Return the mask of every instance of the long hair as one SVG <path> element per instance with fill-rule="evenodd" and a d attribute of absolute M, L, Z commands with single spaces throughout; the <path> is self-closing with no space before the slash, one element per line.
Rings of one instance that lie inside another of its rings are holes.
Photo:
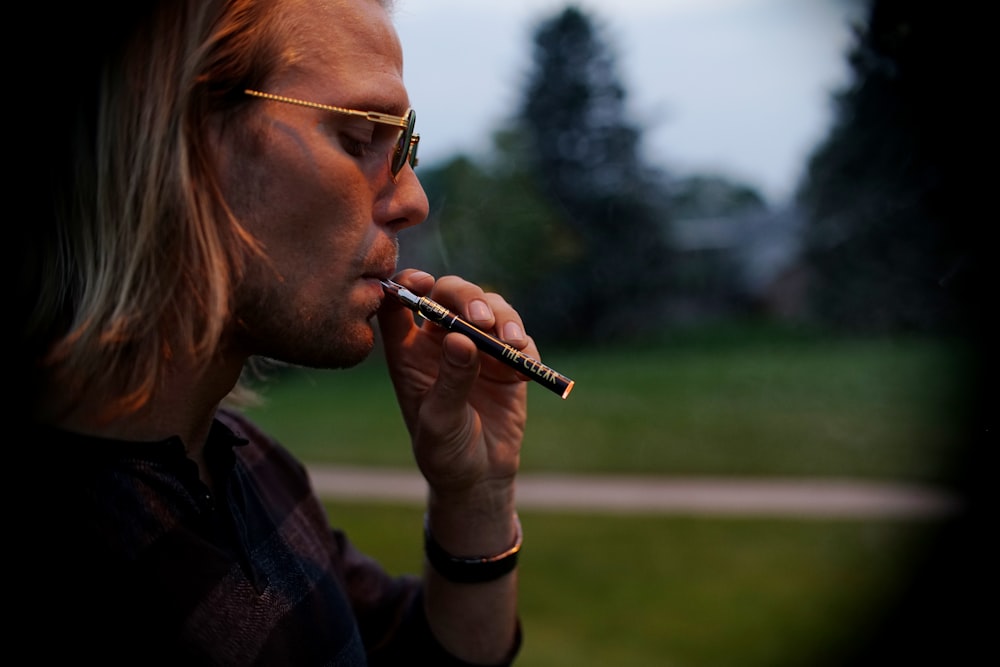
<path fill-rule="evenodd" d="M 22 338 L 35 388 L 58 386 L 68 401 L 94 391 L 110 398 L 107 418 L 143 407 L 154 392 L 167 362 L 178 357 L 199 366 L 215 353 L 231 314 L 233 287 L 240 279 L 248 252 L 260 252 L 253 240 L 226 208 L 205 142 L 209 118 L 218 113 L 236 119 L 247 103 L 241 91 L 261 85 L 272 73 L 297 58 L 274 0 L 169 0 L 145 3 L 136 1 L 125 31 L 93 36 L 89 43 L 69 42 L 89 51 L 65 54 L 80 61 L 68 65 L 79 81 L 61 103 L 55 139 L 50 136 L 43 176 L 46 189 L 40 217 L 21 230 L 22 267 L 18 280 Z M 67 24 L 65 34 L 80 27 Z"/>

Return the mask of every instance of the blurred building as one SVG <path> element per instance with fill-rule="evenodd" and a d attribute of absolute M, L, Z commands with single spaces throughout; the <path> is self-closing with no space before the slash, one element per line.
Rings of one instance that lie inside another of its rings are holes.
<path fill-rule="evenodd" d="M 783 319 L 793 319 L 802 314 L 804 307 L 805 271 L 800 261 L 802 218 L 793 206 L 780 209 L 762 209 L 726 216 L 679 219 L 671 221 L 668 234 L 670 243 L 676 254 L 674 258 L 678 289 L 678 301 L 672 310 L 689 319 L 751 310 Z"/>

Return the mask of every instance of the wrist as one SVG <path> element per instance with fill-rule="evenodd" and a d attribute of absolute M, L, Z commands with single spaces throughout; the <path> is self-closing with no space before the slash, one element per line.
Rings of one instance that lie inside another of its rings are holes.
<path fill-rule="evenodd" d="M 444 494 L 431 490 L 425 517 L 425 526 L 447 553 L 459 555 L 497 554 L 510 547 L 518 529 L 516 523 L 517 512 L 513 485 L 497 486 L 481 486 L 469 492 L 458 494 Z"/>
<path fill-rule="evenodd" d="M 482 583 L 496 580 L 508 574 L 516 568 L 523 541 L 523 533 L 518 515 L 514 512 L 512 519 L 514 534 L 507 548 L 502 551 L 476 555 L 456 555 L 442 547 L 431 530 L 428 515 L 424 521 L 424 542 L 425 554 L 431 567 L 446 580 L 456 583 Z"/>

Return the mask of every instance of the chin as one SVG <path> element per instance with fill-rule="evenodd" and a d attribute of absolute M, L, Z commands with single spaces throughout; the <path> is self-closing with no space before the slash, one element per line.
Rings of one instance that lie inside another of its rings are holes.
<path fill-rule="evenodd" d="M 344 357 L 338 367 L 343 368 L 350 368 L 358 365 L 369 357 L 375 345 L 370 345 L 362 351 L 360 349 L 354 357 L 346 356 Z"/>
<path fill-rule="evenodd" d="M 348 368 L 356 366 L 369 357 L 374 349 L 375 341 L 375 334 L 371 326 L 366 324 L 353 334 L 340 340 L 333 351 L 336 358 L 331 360 L 331 367 Z"/>
<path fill-rule="evenodd" d="M 327 327 L 326 331 L 334 330 L 337 334 L 332 338 L 317 331 L 301 335 L 293 340 L 286 340 L 278 347 L 270 347 L 265 355 L 284 362 L 308 368 L 325 369 L 348 368 L 358 365 L 373 353 L 375 342 L 375 332 L 370 324 L 364 322 L 350 326 L 341 325 L 334 327 Z"/>

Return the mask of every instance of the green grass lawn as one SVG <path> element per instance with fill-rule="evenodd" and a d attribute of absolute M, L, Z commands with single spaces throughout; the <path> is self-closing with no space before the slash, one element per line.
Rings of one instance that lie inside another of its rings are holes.
<path fill-rule="evenodd" d="M 519 667 L 802 667 L 843 666 L 846 654 L 857 648 L 907 583 L 914 558 L 935 526 L 925 522 L 716 519 L 643 516 L 592 516 L 527 510 L 521 512 L 526 538 L 520 564 L 520 603 L 524 640 Z M 328 502 L 331 520 L 348 531 L 354 541 L 395 573 L 420 571 L 420 532 L 422 507 Z"/>

